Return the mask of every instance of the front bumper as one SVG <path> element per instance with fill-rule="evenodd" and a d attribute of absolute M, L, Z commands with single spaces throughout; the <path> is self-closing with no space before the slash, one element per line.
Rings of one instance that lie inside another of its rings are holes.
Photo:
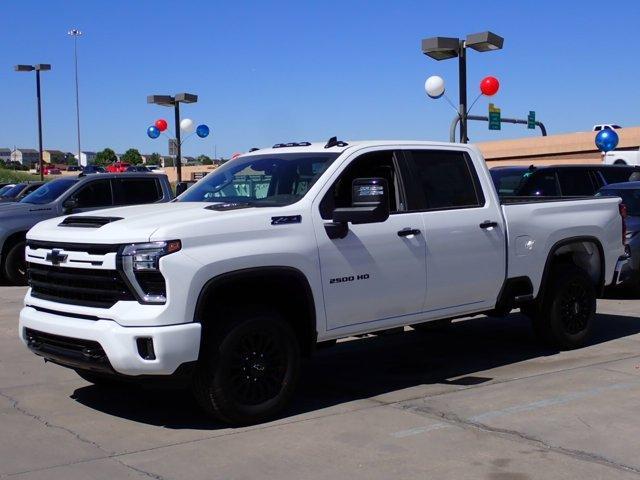
<path fill-rule="evenodd" d="M 124 327 L 111 320 L 91 320 L 59 315 L 42 311 L 29 306 L 21 309 L 19 321 L 19 334 L 21 339 L 34 353 L 54 362 L 72 368 L 98 371 L 104 373 L 115 373 L 128 376 L 155 375 L 172 375 L 181 365 L 196 361 L 199 353 L 201 325 L 197 323 L 150 327 Z M 145 359 L 139 348 L 138 339 L 152 339 L 155 359 Z"/>

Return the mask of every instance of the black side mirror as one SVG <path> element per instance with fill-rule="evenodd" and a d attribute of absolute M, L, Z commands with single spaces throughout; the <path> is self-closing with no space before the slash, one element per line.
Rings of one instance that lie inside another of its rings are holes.
<path fill-rule="evenodd" d="M 386 221 L 390 214 L 388 181 L 383 178 L 356 178 L 352 184 L 352 206 L 347 208 L 338 208 L 334 209 L 332 218 L 333 222 L 324 226 L 330 238 L 344 238 L 348 232 L 348 223 L 356 224 L 377 223 Z"/>
<path fill-rule="evenodd" d="M 178 196 L 185 192 L 189 187 L 195 183 L 196 182 L 181 181 L 176 184 L 176 196 Z"/>
<path fill-rule="evenodd" d="M 78 208 L 78 202 L 76 198 L 72 197 L 64 201 L 62 205 L 65 211 L 65 213 L 72 213 L 74 209 Z"/>

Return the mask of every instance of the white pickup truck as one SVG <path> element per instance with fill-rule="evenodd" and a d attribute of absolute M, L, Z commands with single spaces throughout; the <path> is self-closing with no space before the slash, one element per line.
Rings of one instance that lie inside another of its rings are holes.
<path fill-rule="evenodd" d="M 603 163 L 611 165 L 632 165 L 636 166 L 640 165 L 640 150 L 611 150 L 613 151 L 606 152 L 603 156 Z"/>
<path fill-rule="evenodd" d="M 573 348 L 586 343 L 594 319 L 597 294 L 616 280 L 624 264 L 623 225 L 618 198 L 499 199 L 481 153 L 475 146 L 445 143 L 394 141 L 341 142 L 333 138 L 326 143 L 289 143 L 250 152 L 217 169 L 170 203 L 111 209 L 43 221 L 28 232 L 26 254 L 30 286 L 20 315 L 19 336 L 30 350 L 48 360 L 76 370 L 81 377 L 95 383 L 180 379 L 189 381 L 201 406 L 209 413 L 233 425 L 261 422 L 281 410 L 292 396 L 302 356 L 311 354 L 316 346 L 343 337 L 410 325 L 424 331 L 433 322 L 486 313 L 505 314 L 518 307 L 531 316 L 539 337 L 560 348 Z"/>

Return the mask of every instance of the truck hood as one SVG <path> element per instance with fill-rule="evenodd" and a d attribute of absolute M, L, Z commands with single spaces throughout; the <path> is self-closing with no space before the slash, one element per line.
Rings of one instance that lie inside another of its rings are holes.
<path fill-rule="evenodd" d="M 157 232 L 159 236 L 190 232 L 191 227 L 206 219 L 211 219 L 225 215 L 238 215 L 242 210 L 229 211 L 217 211 L 205 208 L 211 203 L 189 202 L 171 202 L 167 203 L 140 205 L 100 210 L 75 214 L 63 217 L 59 217 L 39 223 L 28 232 L 27 238 L 45 241 L 55 241 L 69 243 L 95 243 L 99 244 L 112 243 L 147 242 Z M 71 217 L 75 218 L 90 217 L 101 219 L 109 219 L 107 224 L 91 226 L 77 226 L 61 225 L 61 223 Z M 259 210 L 254 207 L 243 210 Z"/>

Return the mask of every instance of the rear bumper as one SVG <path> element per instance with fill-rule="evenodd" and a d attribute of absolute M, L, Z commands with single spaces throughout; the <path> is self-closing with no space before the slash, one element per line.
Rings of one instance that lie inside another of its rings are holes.
<path fill-rule="evenodd" d="M 619 285 L 633 279 L 634 275 L 634 272 L 629 254 L 619 257 L 619 258 L 616 264 L 614 276 L 613 285 Z"/>
<path fill-rule="evenodd" d="M 174 374 L 180 366 L 198 360 L 201 329 L 200 323 L 193 323 L 154 327 L 124 327 L 111 320 L 89 320 L 54 314 L 37 310 L 32 307 L 24 307 L 20 313 L 19 326 L 19 334 L 22 341 L 34 353 L 60 365 L 76 369 L 89 370 L 99 373 L 133 376 L 153 375 L 158 376 Z M 149 358 L 148 347 L 150 341 L 154 358 Z"/>

